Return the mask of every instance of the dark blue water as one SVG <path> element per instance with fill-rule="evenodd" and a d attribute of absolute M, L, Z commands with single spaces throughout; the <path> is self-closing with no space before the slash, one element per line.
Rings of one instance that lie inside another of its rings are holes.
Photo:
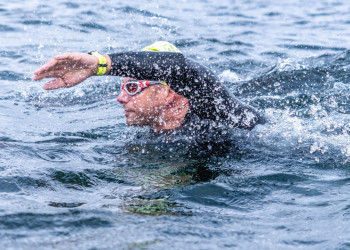
<path fill-rule="evenodd" d="M 285 0 L 253 1 L 101 1 L 16 1 L 0 2 L 0 240 L 2 249 L 36 249 L 40 248 L 81 249 L 149 248 L 202 249 L 214 248 L 263 249 L 278 248 L 345 249 L 350 247 L 350 80 L 350 3 L 346 1 L 289 1 Z M 177 148 L 174 144 L 159 145 L 140 138 L 140 133 L 147 134 L 148 130 L 126 126 L 122 108 L 117 102 L 120 79 L 115 77 L 93 77 L 74 88 L 45 92 L 42 88 L 43 82 L 32 82 L 31 77 L 33 71 L 53 56 L 65 52 L 83 52 L 97 50 L 103 53 L 139 49 L 157 40 L 169 40 L 189 57 L 210 67 L 224 80 L 233 83 L 227 87 L 238 97 L 266 114 L 271 123 L 249 131 L 231 131 L 235 145 L 226 152 L 200 157 L 186 148 Z"/>

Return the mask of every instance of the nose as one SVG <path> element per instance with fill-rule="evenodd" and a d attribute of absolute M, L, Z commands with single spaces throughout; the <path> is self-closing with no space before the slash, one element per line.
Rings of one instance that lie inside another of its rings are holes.
<path fill-rule="evenodd" d="M 124 104 L 128 103 L 130 101 L 131 97 L 129 94 L 127 94 L 123 89 L 122 92 L 118 95 L 117 99 L 119 103 Z"/>

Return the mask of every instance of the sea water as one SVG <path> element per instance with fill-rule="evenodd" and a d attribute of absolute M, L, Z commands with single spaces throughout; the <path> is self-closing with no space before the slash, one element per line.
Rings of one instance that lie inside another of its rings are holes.
<path fill-rule="evenodd" d="M 296 248 L 323 249 L 345 249 L 350 247 L 350 87 L 349 83 L 350 59 L 350 3 L 346 1 L 296 1 L 278 0 L 233 1 L 195 0 L 165 1 L 63 1 L 14 1 L 0 2 L 0 243 L 2 249 L 139 249 L 204 249 L 225 248 L 252 249 L 292 249 Z M 31 79 L 35 70 L 55 55 L 67 52 L 88 52 L 97 49 L 101 54 L 140 49 L 156 40 L 166 40 L 173 43 L 188 57 L 207 66 L 217 74 L 235 96 L 258 109 L 269 119 L 269 124 L 256 126 L 252 131 L 230 130 L 235 145 L 225 153 L 201 157 L 189 156 L 187 148 L 178 148 L 172 143 L 160 145 L 141 139 L 148 133 L 147 129 L 126 126 L 122 107 L 116 100 L 122 79 L 116 77 L 92 77 L 74 88 L 46 91 L 41 88 L 45 81 L 35 82 Z"/>

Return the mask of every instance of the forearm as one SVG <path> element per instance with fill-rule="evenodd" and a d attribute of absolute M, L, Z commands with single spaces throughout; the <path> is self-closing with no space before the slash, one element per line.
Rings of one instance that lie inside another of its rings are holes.
<path fill-rule="evenodd" d="M 196 94 L 201 99 L 214 88 L 217 83 L 217 79 L 213 72 L 201 65 L 186 58 L 182 53 L 160 52 L 152 52 L 144 51 L 142 52 L 129 52 L 110 54 L 111 66 L 109 73 L 111 75 L 129 77 L 137 79 L 158 80 L 166 81 L 169 86 L 175 91 L 188 98 L 195 98 Z"/>
<path fill-rule="evenodd" d="M 163 80 L 170 84 L 181 81 L 185 75 L 184 73 L 185 69 L 185 60 L 183 55 L 178 53 L 164 52 L 148 52 L 129 52 L 110 54 L 109 56 L 111 60 L 111 68 L 109 72 L 110 75 L 129 77 L 137 79 L 158 80 Z"/>

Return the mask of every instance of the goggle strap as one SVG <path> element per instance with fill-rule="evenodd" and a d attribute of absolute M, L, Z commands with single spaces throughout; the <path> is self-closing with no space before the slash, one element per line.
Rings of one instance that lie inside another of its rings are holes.
<path fill-rule="evenodd" d="M 167 86 L 166 82 L 162 81 L 149 81 L 145 80 L 147 81 L 130 81 L 123 84 L 122 85 L 122 90 L 124 90 L 129 94 L 135 94 L 141 91 L 145 88 L 151 86 L 149 85 L 161 84 Z M 129 83 L 136 83 L 138 84 L 138 88 L 134 93 L 130 93 L 125 86 Z"/>
<path fill-rule="evenodd" d="M 159 84 L 166 85 L 167 85 L 166 82 L 162 81 L 149 81 L 149 85 Z"/>

